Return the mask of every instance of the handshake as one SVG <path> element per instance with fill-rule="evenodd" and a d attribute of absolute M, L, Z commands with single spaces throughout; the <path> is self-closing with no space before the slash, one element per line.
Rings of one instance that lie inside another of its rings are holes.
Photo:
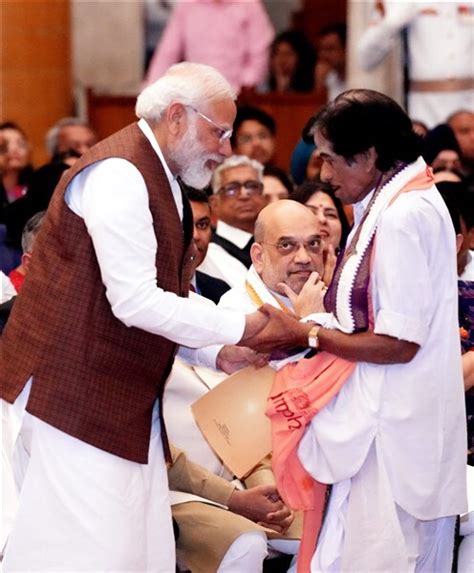
<path fill-rule="evenodd" d="M 295 315 L 277 309 L 270 305 L 265 304 L 254 313 L 247 315 L 246 326 L 242 338 L 238 344 L 244 346 L 251 348 L 257 352 L 266 353 L 279 349 L 284 350 L 290 349 L 296 347 L 308 347 L 308 335 L 313 325 L 312 323 L 304 323 L 300 322 Z"/>
<path fill-rule="evenodd" d="M 275 350 L 288 350 L 298 347 L 308 347 L 308 333 L 315 324 L 299 322 L 295 315 L 279 310 L 268 304 L 264 304 L 255 312 L 246 316 L 246 326 L 242 337 L 237 346 L 224 346 L 219 353 L 217 359 L 217 368 L 229 374 L 251 364 L 262 366 L 267 362 L 266 355 Z"/>

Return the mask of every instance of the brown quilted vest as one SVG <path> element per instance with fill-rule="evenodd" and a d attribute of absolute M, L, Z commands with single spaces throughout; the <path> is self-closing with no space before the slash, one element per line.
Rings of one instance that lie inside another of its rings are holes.
<path fill-rule="evenodd" d="M 65 189 L 75 175 L 92 163 L 110 157 L 124 158 L 136 166 L 145 180 L 158 248 L 156 260 L 156 283 L 164 289 L 187 297 L 190 274 L 190 239 L 192 235 L 192 217 L 188 203 L 184 200 L 186 228 L 184 233 L 167 178 L 160 161 L 150 144 L 136 124 L 132 124 L 97 145 L 66 172 L 55 191 L 36 243 L 32 264 L 3 335 L 0 353 L 0 384 L 1 398 L 13 403 L 31 375 L 34 379 L 27 405 L 28 412 L 68 434 L 113 454 L 140 463 L 147 463 L 153 405 L 157 397 L 161 401 L 165 382 L 172 366 L 176 345 L 164 338 L 124 324 L 115 318 L 107 301 L 91 239 L 81 218 L 74 214 L 64 202 Z M 164 445 L 167 451 L 166 433 L 162 424 Z"/>

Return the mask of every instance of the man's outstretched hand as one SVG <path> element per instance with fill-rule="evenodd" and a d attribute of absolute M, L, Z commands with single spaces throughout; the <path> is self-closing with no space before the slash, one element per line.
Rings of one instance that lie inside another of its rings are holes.
<path fill-rule="evenodd" d="M 242 338 L 238 344 L 241 346 L 247 346 L 258 352 L 267 353 L 277 349 L 290 349 L 301 346 L 307 347 L 308 332 L 313 325 L 308 323 L 300 323 L 295 315 L 281 311 L 268 304 L 266 304 L 260 307 L 258 311 L 247 316 L 246 327 Z"/>

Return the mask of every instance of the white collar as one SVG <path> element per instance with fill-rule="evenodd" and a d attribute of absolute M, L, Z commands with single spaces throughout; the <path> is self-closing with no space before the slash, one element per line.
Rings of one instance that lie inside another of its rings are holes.
<path fill-rule="evenodd" d="M 426 168 L 426 164 L 421 156 L 414 162 L 406 166 L 398 172 L 385 184 L 381 188 L 362 224 L 356 247 L 351 256 L 347 259 L 341 272 L 337 286 L 336 313 L 338 320 L 345 332 L 353 332 L 355 325 L 351 303 L 352 289 L 356 275 L 377 228 L 380 214 L 388 207 L 390 203 L 411 180 Z M 356 205 L 363 213 L 373 195 L 373 190 Z M 350 245 L 351 238 L 355 235 L 356 229 L 360 224 L 360 220 L 355 224 L 350 236 L 348 245 Z"/>
<path fill-rule="evenodd" d="M 263 303 L 267 303 L 277 308 L 281 308 L 280 302 L 289 309 L 293 310 L 293 306 L 289 298 L 284 295 L 273 291 L 266 286 L 261 278 L 256 271 L 252 264 L 247 273 L 246 280 L 247 282 L 254 290 Z"/>
<path fill-rule="evenodd" d="M 375 189 L 374 187 L 362 200 L 358 202 L 353 205 L 354 217 L 354 227 L 358 225 L 374 193 Z"/>
<path fill-rule="evenodd" d="M 216 228 L 216 234 L 223 238 L 228 240 L 233 243 L 240 248 L 244 248 L 252 237 L 252 234 L 238 228 L 230 225 L 220 220 L 218 220 Z"/>
<path fill-rule="evenodd" d="M 138 126 L 141 130 L 150 143 L 154 150 L 158 156 L 161 162 L 170 185 L 176 181 L 176 177 L 172 173 L 166 161 L 162 151 L 159 145 L 151 127 L 143 118 L 138 121 Z"/>
<path fill-rule="evenodd" d="M 183 217 L 183 206 L 181 189 L 176 177 L 172 173 L 167 163 L 160 147 L 150 125 L 143 119 L 138 120 L 138 126 L 148 140 L 160 160 L 171 188 L 173 196 L 178 212 L 181 221 Z"/>

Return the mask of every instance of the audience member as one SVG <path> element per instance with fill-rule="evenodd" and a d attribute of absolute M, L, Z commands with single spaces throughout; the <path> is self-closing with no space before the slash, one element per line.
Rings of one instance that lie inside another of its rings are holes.
<path fill-rule="evenodd" d="M 36 214 L 28 220 L 24 228 L 21 241 L 22 245 L 22 256 L 20 265 L 9 273 L 9 278 L 18 293 L 20 291 L 26 275 L 29 269 L 35 241 L 45 215 L 44 211 L 36 213 Z"/>
<path fill-rule="evenodd" d="M 51 157 L 51 161 L 32 172 L 26 194 L 5 209 L 5 222 L 7 226 L 9 243 L 16 248 L 20 248 L 22 231 L 28 219 L 36 213 L 47 209 L 54 190 L 64 172 L 86 151 L 97 142 L 97 137 L 92 128 L 84 121 L 73 117 L 68 117 L 60 120 L 48 130 L 45 140 L 46 146 Z"/>
<path fill-rule="evenodd" d="M 335 194 L 331 186 L 318 180 L 308 180 L 301 185 L 291 194 L 290 199 L 303 204 L 310 208 L 317 217 L 321 236 L 325 242 L 333 247 L 335 254 L 345 247 L 346 241 L 350 230 L 350 226 L 340 199 Z"/>
<path fill-rule="evenodd" d="M 467 175 L 474 176 L 474 112 L 472 111 L 462 110 L 464 111 L 458 111 L 450 116 L 447 121 L 449 125 L 452 129 L 455 135 L 460 147 L 463 159 L 464 169 Z"/>
<path fill-rule="evenodd" d="M 317 63 L 315 69 L 315 83 L 317 90 L 327 89 L 327 98 L 329 102 L 346 89 L 346 38 L 347 32 L 345 23 L 338 23 L 326 26 L 322 28 L 319 34 L 317 45 Z"/>
<path fill-rule="evenodd" d="M 208 183 L 213 168 L 230 153 L 229 135 L 236 112 L 233 89 L 218 72 L 202 64 L 182 63 L 172 67 L 166 75 L 139 95 L 135 112 L 142 118 L 90 149 L 63 177 L 54 194 L 35 244 L 35 254 L 20 296 L 16 300 L 0 345 L 0 383 L 3 415 L 14 427 L 10 446 L 14 462 L 29 458 L 26 441 L 31 436 L 33 448 L 19 492 L 18 506 L 2 562 L 4 571 L 38 569 L 175 571 L 175 548 L 167 485 L 165 456 L 169 451 L 165 433 L 161 429 L 161 395 L 179 343 L 187 357 L 230 371 L 257 359 L 253 351 L 233 345 L 238 343 L 265 352 L 276 346 L 305 344 L 310 326 L 268 306 L 248 316 L 186 298 L 190 281 L 192 225 L 190 208 L 176 178 L 199 189 Z M 226 343 L 215 355 L 191 348 Z"/>
<path fill-rule="evenodd" d="M 431 128 L 446 121 L 449 115 L 460 109 L 474 109 L 474 81 L 472 65 L 472 59 L 465 55 L 474 53 L 474 37 L 471 24 L 472 13 L 471 8 L 456 2 L 428 2 L 406 1 L 404 2 L 375 2 L 376 10 L 373 23 L 364 34 L 360 41 L 359 54 L 361 65 L 366 69 L 370 69 L 379 64 L 391 50 L 398 35 L 406 29 L 407 39 L 409 85 L 408 90 L 408 113 L 413 120 L 421 121 Z"/>
<path fill-rule="evenodd" d="M 465 281 L 474 281 L 474 252 L 470 247 L 474 233 L 474 194 L 467 191 L 465 185 L 461 182 L 457 183 L 445 182 L 440 182 L 437 186 L 449 208 L 453 204 L 459 215 L 459 224 L 457 252 L 458 275 L 459 279 Z"/>
<path fill-rule="evenodd" d="M 263 194 L 269 203 L 282 199 L 287 199 L 294 189 L 294 187 L 289 177 L 285 171 L 273 165 L 265 165 L 263 172 Z"/>
<path fill-rule="evenodd" d="M 412 124 L 413 130 L 416 134 L 422 137 L 425 137 L 429 130 L 425 123 L 421 121 L 417 120 L 412 120 Z"/>
<path fill-rule="evenodd" d="M 450 171 L 459 172 L 461 168 L 461 154 L 460 147 L 452 129 L 448 124 L 441 124 L 428 132 L 423 140 L 423 157 L 427 163 L 432 167 L 434 172 L 441 171 Z"/>
<path fill-rule="evenodd" d="M 87 122 L 76 117 L 65 117 L 56 122 L 48 131 L 46 135 L 46 146 L 52 162 L 56 162 L 68 160 L 70 155 L 76 159 L 97 143 L 97 136 L 95 132 Z"/>
<path fill-rule="evenodd" d="M 243 3 L 230 0 L 181 0 L 175 6 L 159 43 L 151 60 L 145 81 L 147 86 L 162 76 L 171 65 L 184 60 L 211 65 L 221 72 L 237 92 L 246 87 L 256 87 L 263 82 L 268 69 L 269 49 L 274 35 L 274 31 L 267 13 L 261 0 L 249 0 Z"/>
<path fill-rule="evenodd" d="M 237 155 L 245 155 L 250 158 L 258 161 L 264 165 L 272 162 L 274 156 L 276 140 L 275 139 L 276 127 L 274 119 L 264 111 L 258 108 L 247 106 L 238 108 L 231 141 L 233 153 Z"/>
<path fill-rule="evenodd" d="M 462 360 L 465 395 L 468 440 L 467 461 L 470 466 L 474 466 L 474 319 L 474 272 L 471 277 L 459 278 L 458 284 L 459 302 L 459 327 L 462 352 Z M 461 276 L 464 269 L 465 261 L 463 254 L 463 246 L 466 241 L 467 228 L 474 226 L 473 218 L 474 214 L 473 195 L 465 191 L 462 185 L 441 184 L 437 186 L 448 208 L 456 234 L 458 258 L 458 272 Z M 468 493 L 469 512 L 460 516 L 459 533 L 461 540 L 459 545 L 456 572 L 461 573 L 470 573 L 474 564 L 474 507 Z M 468 466 L 468 490 L 472 488 L 473 468 Z"/>
<path fill-rule="evenodd" d="M 11 203 L 26 194 L 32 171 L 31 162 L 31 147 L 23 130 L 16 124 L 12 122 L 0 123 L 0 132 L 3 137 L 3 141 L 6 146 L 6 154 L 3 158 L 3 166 L 1 174 L 0 191 L 0 208 L 4 208 L 6 204 Z"/>
<path fill-rule="evenodd" d="M 311 92 L 314 87 L 314 78 L 316 59 L 316 52 L 310 41 L 304 36 L 302 32 L 294 30 L 290 30 L 279 33 L 271 45 L 270 60 L 270 71 L 268 81 L 264 87 L 264 91 L 277 92 Z"/>
<path fill-rule="evenodd" d="M 323 162 L 320 179 L 331 184 L 337 196 L 345 203 L 354 203 L 355 225 L 323 302 L 330 315 L 319 321 L 325 324 L 316 333 L 318 349 L 355 362 L 354 370 L 328 408 L 322 408 L 310 424 L 299 445 L 298 454 L 303 466 L 316 481 L 333 485 L 324 523 L 311 564 L 311 572 L 332 570 L 383 571 L 451 571 L 456 516 L 466 510 L 465 458 L 466 440 L 465 428 L 459 422 L 465 415 L 457 317 L 455 240 L 449 214 L 420 155 L 422 143 L 413 131 L 410 119 L 394 101 L 382 94 L 366 90 L 351 90 L 339 96 L 316 115 L 312 132 Z"/>
<path fill-rule="evenodd" d="M 259 213 L 266 204 L 267 200 L 263 195 L 263 166 L 258 162 L 245 156 L 238 156 L 234 155 L 224 161 L 214 172 L 212 179 L 213 194 L 210 198 L 212 211 L 217 215 L 217 226 L 204 261 L 199 270 L 224 281 L 231 286 L 241 284 L 251 263 L 250 256 L 250 248 L 253 241 L 254 224 Z"/>
<path fill-rule="evenodd" d="M 230 288 L 228 284 L 221 280 L 196 270 L 205 259 L 212 236 L 211 219 L 211 214 L 208 196 L 206 192 L 201 190 L 197 190 L 190 187 L 185 187 L 186 195 L 190 203 L 193 216 L 193 240 L 195 248 L 195 252 L 193 258 L 193 267 L 194 273 L 192 277 L 190 289 L 193 290 L 202 296 L 211 300 L 217 304 L 224 293 Z"/>
<path fill-rule="evenodd" d="M 263 560 L 268 553 L 266 536 L 282 537 L 282 532 L 291 522 L 293 517 L 280 500 L 274 483 L 264 483 L 245 489 L 238 489 L 236 485 L 195 463 L 183 452 L 173 448 L 173 464 L 168 471 L 172 503 L 174 498 L 182 501 L 172 506 L 173 517 L 179 528 L 179 535 L 177 541 L 177 555 L 179 564 L 195 573 L 207 573 L 211 571 L 226 573 L 262 571 Z M 291 545 L 296 549 L 297 541 L 283 541 L 287 545 Z M 279 541 L 269 541 L 274 544 Z"/>

